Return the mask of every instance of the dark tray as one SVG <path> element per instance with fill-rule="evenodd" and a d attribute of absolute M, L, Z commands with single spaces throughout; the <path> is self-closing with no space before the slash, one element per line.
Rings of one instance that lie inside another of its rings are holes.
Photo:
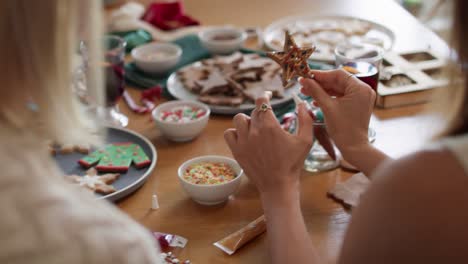
<path fill-rule="evenodd" d="M 118 179 L 112 184 L 117 190 L 116 192 L 106 195 L 96 194 L 97 199 L 106 199 L 110 201 L 116 201 L 129 195 L 135 191 L 146 182 L 147 178 L 154 169 L 157 162 L 157 153 L 155 147 L 143 136 L 135 132 L 125 129 L 113 127 L 109 127 L 105 141 L 106 144 L 121 142 L 131 142 L 140 145 L 146 154 L 152 161 L 151 165 L 145 168 L 137 169 L 132 165 L 126 173 L 122 173 Z M 81 167 L 77 162 L 80 159 L 86 155 L 74 152 L 70 154 L 58 154 L 54 157 L 59 166 L 66 175 L 74 174 L 79 175 L 84 175 L 87 169 Z"/>

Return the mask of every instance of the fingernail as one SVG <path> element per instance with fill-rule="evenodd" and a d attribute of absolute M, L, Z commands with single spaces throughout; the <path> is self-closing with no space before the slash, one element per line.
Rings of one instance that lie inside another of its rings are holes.
<path fill-rule="evenodd" d="M 299 77 L 298 80 L 301 85 L 304 85 L 304 78 L 303 77 Z"/>

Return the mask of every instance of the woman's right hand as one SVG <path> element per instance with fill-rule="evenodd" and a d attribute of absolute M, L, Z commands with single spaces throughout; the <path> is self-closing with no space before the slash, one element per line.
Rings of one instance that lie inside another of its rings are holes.
<path fill-rule="evenodd" d="M 375 93 L 370 86 L 363 82 L 344 70 L 323 71 L 310 71 L 316 76 L 312 79 L 301 78 L 300 82 L 303 87 L 301 91 L 304 94 L 312 97 L 318 104 L 321 108 L 323 112 L 328 132 L 343 155 L 345 159 L 349 160 L 349 157 L 356 151 L 369 145 L 368 138 L 368 129 L 370 120 L 376 97 Z"/>

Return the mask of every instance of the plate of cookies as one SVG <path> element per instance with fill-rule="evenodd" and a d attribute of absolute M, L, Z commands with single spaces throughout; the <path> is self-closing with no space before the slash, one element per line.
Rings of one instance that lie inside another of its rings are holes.
<path fill-rule="evenodd" d="M 199 61 L 182 68 L 170 76 L 167 83 L 167 87 L 170 94 L 177 99 L 199 101 L 209 105 L 212 113 L 221 114 L 234 114 L 252 111 L 255 107 L 255 99 L 264 94 L 264 91 L 271 91 L 273 95 L 270 105 L 274 108 L 289 102 L 292 98 L 293 93 L 297 93 L 301 87 L 297 82 L 293 82 L 284 88 L 281 77 L 281 67 L 271 59 L 255 53 L 247 54 L 237 52 L 226 56 L 215 56 L 211 58 Z"/>
<path fill-rule="evenodd" d="M 64 173 L 65 179 L 70 183 L 86 189 L 94 193 L 98 199 L 106 199 L 112 201 L 116 201 L 129 195 L 135 191 L 146 182 L 147 178 L 154 169 L 157 161 L 157 153 L 155 148 L 146 138 L 139 134 L 129 130 L 115 127 L 108 127 L 104 146 L 97 148 L 86 146 L 60 145 L 56 144 L 50 145 L 50 152 L 54 157 L 58 165 Z"/>
<path fill-rule="evenodd" d="M 380 24 L 370 21 L 354 17 L 334 15 L 328 16 L 307 16 L 289 17 L 278 20 L 267 27 L 263 33 L 263 37 L 265 44 L 269 49 L 277 51 L 282 50 L 284 41 L 284 32 L 288 31 L 300 47 L 315 46 L 316 48 L 315 52 L 311 55 L 310 59 L 318 61 L 323 61 L 332 62 L 335 60 L 334 53 L 335 47 L 340 43 L 344 42 L 373 44 L 381 47 L 387 51 L 392 48 L 395 40 L 395 34 L 388 28 Z"/>

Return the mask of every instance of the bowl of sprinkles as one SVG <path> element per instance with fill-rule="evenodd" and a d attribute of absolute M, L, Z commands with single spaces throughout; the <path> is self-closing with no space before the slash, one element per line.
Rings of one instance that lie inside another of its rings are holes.
<path fill-rule="evenodd" d="M 155 108 L 152 113 L 152 117 L 161 133 L 167 138 L 173 141 L 180 142 L 184 142 L 192 140 L 200 134 L 206 126 L 209 119 L 210 111 L 209 107 L 206 105 L 198 102 L 182 100 L 180 101 L 173 101 L 164 103 Z"/>
<path fill-rule="evenodd" d="M 243 172 L 238 163 L 233 159 L 227 157 L 210 155 L 212 156 L 201 156 L 187 161 L 179 167 L 178 174 L 181 185 L 188 195 L 196 202 L 205 205 L 213 205 L 222 203 L 228 200 L 231 195 L 235 193 L 241 183 L 241 179 Z"/>

